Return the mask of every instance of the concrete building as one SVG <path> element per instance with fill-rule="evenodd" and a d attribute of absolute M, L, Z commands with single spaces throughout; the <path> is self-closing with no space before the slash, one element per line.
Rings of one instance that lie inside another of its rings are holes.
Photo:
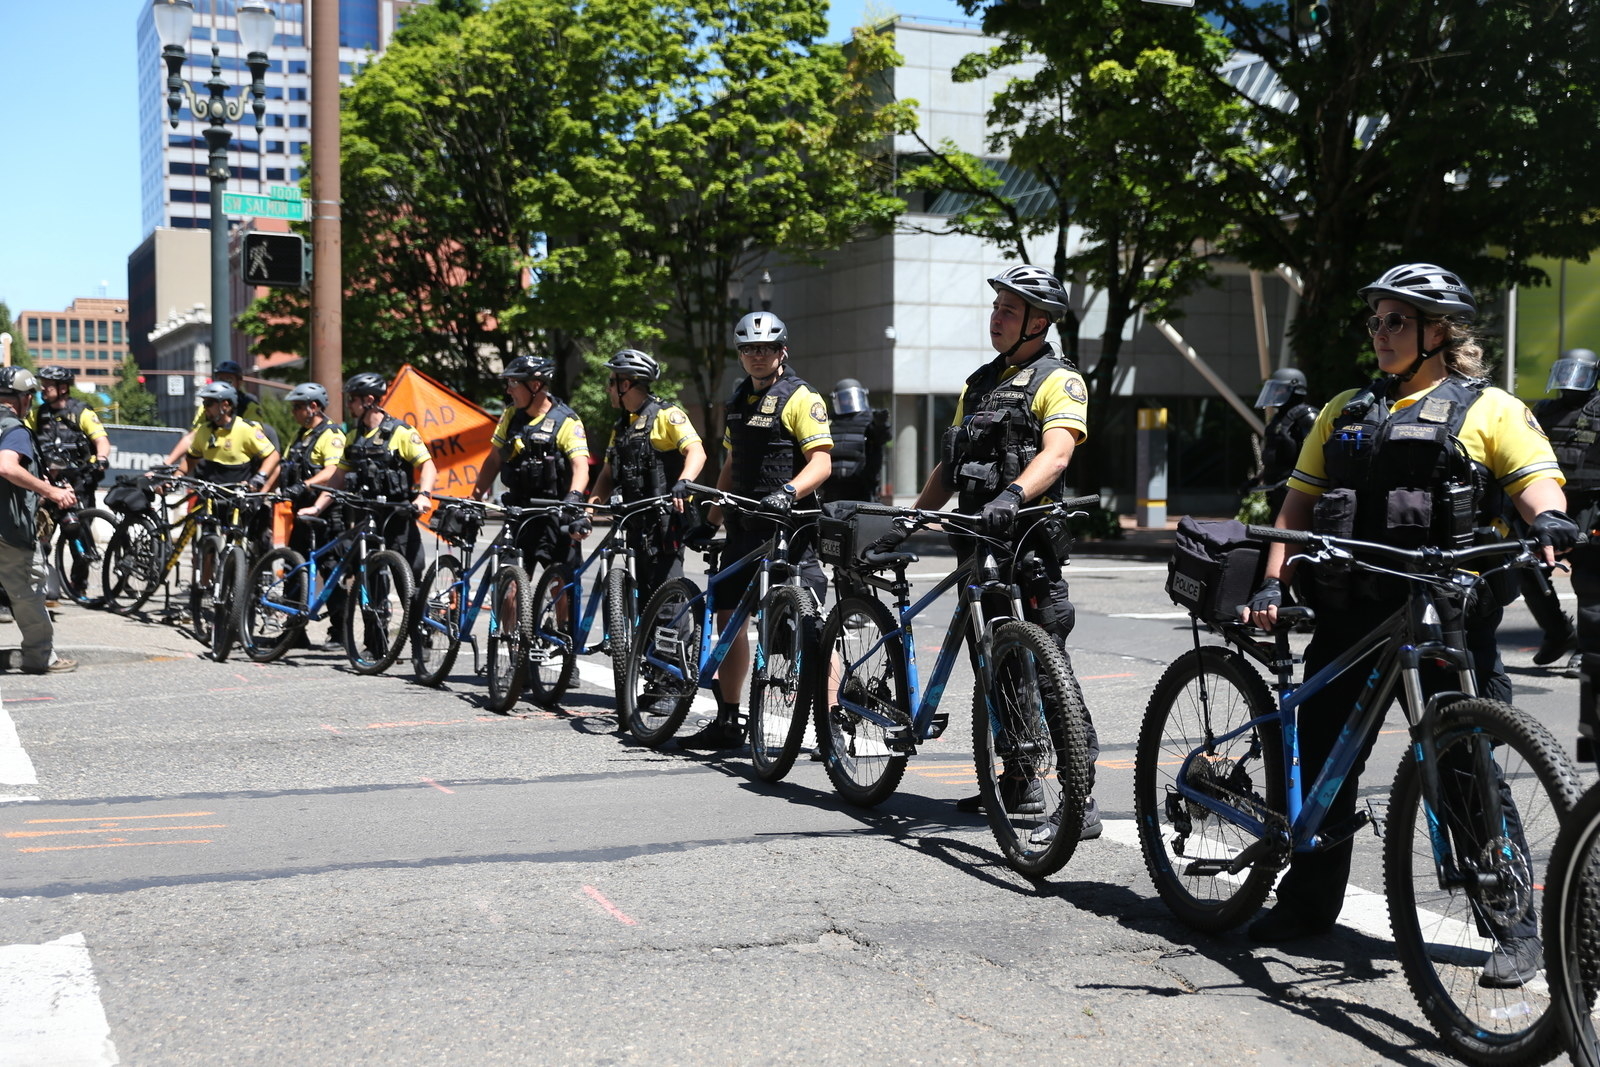
<path fill-rule="evenodd" d="M 15 316 L 16 327 L 37 367 L 59 365 L 72 369 L 78 377 L 80 387 L 87 389 L 108 387 L 116 381 L 119 369 L 129 353 L 131 337 L 127 300 L 106 298 L 77 298 L 63 311 L 22 311 Z"/>
<path fill-rule="evenodd" d="M 210 299 L 210 267 L 209 238 L 205 230 L 160 228 L 150 233 L 128 258 L 129 325 L 132 353 L 141 369 L 150 370 L 157 366 L 155 350 L 148 336 L 159 322 L 183 310 L 208 304 Z"/>
<path fill-rule="evenodd" d="M 158 419 L 167 426 L 188 427 L 192 422 L 197 404 L 196 389 L 210 380 L 213 363 L 211 348 L 211 317 L 204 304 L 197 304 L 182 313 L 173 312 L 149 334 L 154 356 L 153 373 L 149 375 L 149 388 L 156 395 Z"/>

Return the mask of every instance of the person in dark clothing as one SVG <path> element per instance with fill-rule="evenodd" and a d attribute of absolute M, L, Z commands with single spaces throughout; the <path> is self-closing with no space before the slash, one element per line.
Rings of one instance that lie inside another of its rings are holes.
<path fill-rule="evenodd" d="M 889 411 L 871 408 L 868 390 L 855 379 L 848 378 L 837 381 L 831 394 L 832 406 L 831 425 L 834 444 L 832 452 L 832 473 L 818 494 L 825 501 L 855 501 L 876 502 L 880 498 L 885 445 L 890 440 Z"/>
<path fill-rule="evenodd" d="M 1253 489 L 1265 492 L 1270 515 L 1277 516 L 1287 492 L 1287 483 L 1299 455 L 1301 447 L 1316 418 L 1317 408 L 1307 402 L 1307 384 L 1304 374 L 1296 368 L 1280 368 L 1265 382 L 1254 406 L 1260 410 L 1276 409 L 1262 436 L 1261 467 Z"/>

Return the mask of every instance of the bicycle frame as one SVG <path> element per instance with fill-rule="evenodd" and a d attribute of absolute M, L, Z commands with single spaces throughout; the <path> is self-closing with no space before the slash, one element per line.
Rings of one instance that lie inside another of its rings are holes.
<path fill-rule="evenodd" d="M 632 578 L 637 576 L 633 551 L 622 534 L 627 522 L 650 513 L 651 509 L 640 506 L 621 514 L 595 548 L 572 573 L 563 593 L 574 607 L 582 606 L 571 632 L 579 655 L 588 655 L 608 649 L 611 635 L 603 632 L 600 640 L 592 645 L 587 643 L 594 620 L 599 615 L 607 580 L 613 568 L 622 566 Z M 605 559 L 586 598 L 582 595 L 583 576 L 603 554 Z"/>
<path fill-rule="evenodd" d="M 343 578 L 356 572 L 363 561 L 362 548 L 382 538 L 371 528 L 374 515 L 373 511 L 367 511 L 359 522 L 310 552 L 300 567 L 308 575 L 308 598 L 304 609 L 271 600 L 264 592 L 259 594 L 265 606 L 302 619 L 309 623 L 325 617 L 322 612 L 338 584 Z M 342 546 L 357 550 L 347 551 L 340 555 L 324 579 L 318 572 L 317 563 L 323 556 Z"/>
<path fill-rule="evenodd" d="M 504 555 L 515 553 L 515 535 L 523 516 L 514 516 L 508 511 L 506 521 L 497 535 L 477 558 L 473 560 L 474 550 L 472 545 L 459 545 L 467 559 L 463 563 L 461 576 L 454 587 L 462 598 L 460 637 L 470 643 L 473 650 L 475 671 L 481 670 L 477 641 L 473 633 L 477 619 L 483 608 L 494 585 L 494 579 Z M 417 625 L 430 627 L 442 631 L 443 627 L 425 611 L 419 611 Z M 482 572 L 475 593 L 472 588 L 473 575 Z"/>

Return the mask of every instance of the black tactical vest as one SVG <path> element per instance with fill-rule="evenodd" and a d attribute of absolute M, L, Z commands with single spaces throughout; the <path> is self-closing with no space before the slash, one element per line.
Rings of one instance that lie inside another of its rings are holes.
<path fill-rule="evenodd" d="M 408 424 L 386 413 L 377 430 L 370 436 L 364 436 L 360 428 L 346 437 L 343 464 L 349 467 L 344 487 L 368 498 L 398 502 L 411 499 L 414 494 L 411 464 L 398 453 L 389 449 L 389 442 L 394 433 Z"/>
<path fill-rule="evenodd" d="M 86 464 L 93 453 L 88 437 L 80 428 L 79 421 L 87 405 L 76 399 L 70 399 L 60 411 L 42 403 L 36 410 L 35 446 L 39 456 L 41 471 L 49 472 Z"/>
<path fill-rule="evenodd" d="M 809 384 L 791 372 L 785 372 L 766 391 L 756 391 L 748 376 L 740 382 L 726 406 L 726 425 L 731 445 L 733 493 L 761 499 L 790 482 L 806 462 L 799 443 L 790 436 L 781 418 L 784 407 L 795 392 Z"/>
<path fill-rule="evenodd" d="M 284 454 L 280 467 L 280 487 L 287 489 L 300 485 L 323 468 L 312 465 L 312 454 L 323 435 L 335 429 L 331 420 L 324 420 L 320 425 L 308 431 L 302 429 Z"/>
<path fill-rule="evenodd" d="M 507 429 L 507 440 L 500 453 L 504 461 L 501 476 L 514 499 L 560 499 L 570 490 L 572 465 L 557 445 L 558 434 L 567 420 L 577 418 L 576 413 L 562 401 L 552 398 L 552 406 L 536 421 L 531 420 L 525 411 L 517 411 Z M 522 449 L 514 451 L 519 440 Z"/>
<path fill-rule="evenodd" d="M 610 459 L 614 482 L 626 502 L 664 495 L 681 476 L 684 464 L 683 455 L 675 449 L 664 452 L 657 450 L 651 442 L 651 432 L 660 411 L 671 406 L 652 395 L 647 403 L 634 415 L 625 414 L 617 421 Z"/>
<path fill-rule="evenodd" d="M 1533 410 L 1549 439 L 1566 481 L 1565 489 L 1569 496 L 1583 494 L 1590 497 L 1600 495 L 1600 392 L 1591 392 L 1581 404 L 1563 397 L 1541 401 Z"/>
<path fill-rule="evenodd" d="M 1432 545 L 1444 548 L 1461 547 L 1472 543 L 1474 529 L 1494 518 L 1504 501 L 1488 469 L 1468 456 L 1458 437 L 1469 408 L 1481 397 L 1486 381 L 1451 378 L 1438 385 L 1419 401 L 1391 414 L 1387 400 L 1370 389 L 1358 393 L 1336 418 L 1324 447 L 1325 473 L 1333 488 L 1353 491 L 1355 504 L 1353 534 L 1356 538 L 1410 548 Z"/>
<path fill-rule="evenodd" d="M 1316 419 L 1317 409 L 1303 401 L 1280 409 L 1266 427 L 1262 442 L 1262 469 L 1260 481 L 1269 488 L 1280 488 L 1291 475 L 1298 460 L 1302 445 Z"/>
<path fill-rule="evenodd" d="M 1017 478 L 1042 449 L 1042 425 L 1032 412 L 1033 399 L 1048 376 L 1057 369 L 1072 369 L 1071 364 L 1058 356 L 1048 344 L 1036 358 L 1022 365 L 1006 382 L 999 379 L 1007 364 L 998 358 L 985 365 L 967 379 L 963 423 L 946 431 L 943 457 L 948 484 L 959 492 L 958 507 L 965 512 L 976 511 Z M 1059 499 L 1062 495 L 1060 478 L 1040 495 Z"/>

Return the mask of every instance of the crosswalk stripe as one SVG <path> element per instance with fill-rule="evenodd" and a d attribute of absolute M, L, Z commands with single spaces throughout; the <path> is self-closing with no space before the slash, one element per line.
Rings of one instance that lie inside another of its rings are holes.
<path fill-rule="evenodd" d="M 54 1067 L 98 1067 L 120 1063 L 100 997 L 89 951 L 83 933 L 74 933 L 46 943 L 0 946 L 0 1061 L 9 1064 L 48 1064 Z"/>

